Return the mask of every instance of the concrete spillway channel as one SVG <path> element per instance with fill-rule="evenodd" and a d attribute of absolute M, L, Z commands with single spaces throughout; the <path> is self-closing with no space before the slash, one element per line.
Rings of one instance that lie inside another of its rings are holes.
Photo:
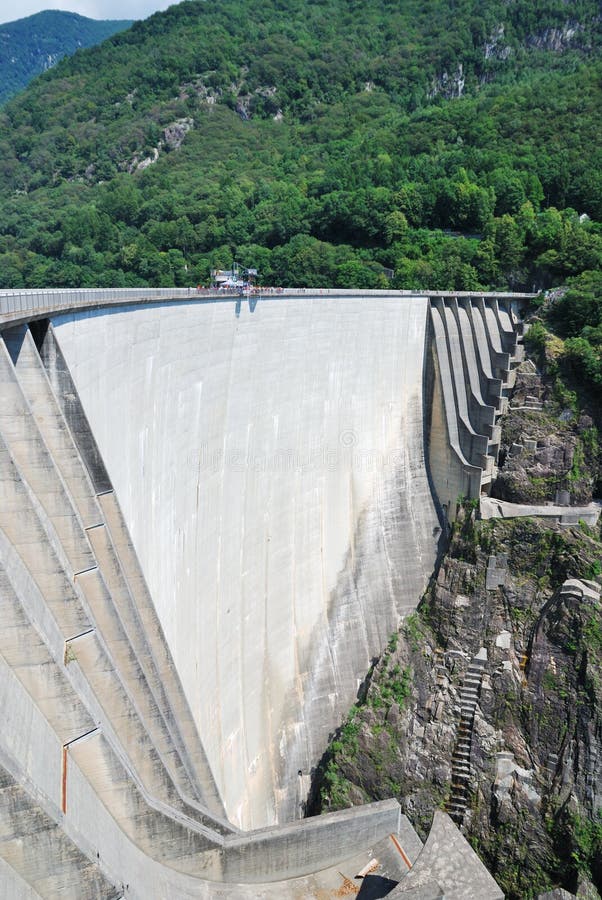
<path fill-rule="evenodd" d="M 306 820 L 301 790 L 352 702 L 372 658 L 419 600 L 435 564 L 438 536 L 461 494 L 477 498 L 491 476 L 499 443 L 499 417 L 517 350 L 518 296 L 413 296 L 402 292 L 288 292 L 251 298 L 150 291 L 0 293 L 0 605 L 0 700 L 4 725 L 0 737 L 0 896 L 15 897 L 311 897 L 340 885 L 340 866 L 362 867 L 376 851 L 391 861 L 387 873 L 400 882 L 420 853 L 421 843 L 393 800 Z M 390 857 L 390 833 L 402 850 Z"/>

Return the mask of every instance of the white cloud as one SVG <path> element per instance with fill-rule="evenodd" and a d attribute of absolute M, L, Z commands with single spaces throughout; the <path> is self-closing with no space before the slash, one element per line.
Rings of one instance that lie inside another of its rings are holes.
<path fill-rule="evenodd" d="M 0 0 L 0 23 L 13 21 L 18 18 L 23 18 L 46 9 L 55 9 L 72 12 L 95 19 L 141 19 L 146 18 L 157 10 L 163 10 L 173 4 L 174 0 L 45 0 L 20 0 L 17 8 L 13 0 Z"/>

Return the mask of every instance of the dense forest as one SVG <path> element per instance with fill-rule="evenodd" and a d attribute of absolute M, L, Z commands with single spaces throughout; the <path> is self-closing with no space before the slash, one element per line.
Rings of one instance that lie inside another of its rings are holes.
<path fill-rule="evenodd" d="M 184 2 L 60 63 L 5 107 L 0 118 L 0 279 L 3 287 L 205 284 L 211 268 L 237 261 L 257 267 L 265 284 L 458 289 L 516 287 L 538 290 L 599 269 L 602 258 L 602 109 L 599 7 L 595 2 L 479 2 L 406 2 L 335 0 L 254 3 L 250 0 Z"/>
<path fill-rule="evenodd" d="M 0 288 L 23 288 L 208 284 L 211 269 L 238 263 L 258 268 L 262 285 L 459 290 L 522 289 L 542 293 L 533 306 L 526 344 L 534 367 L 521 374 L 531 386 L 536 370 L 551 435 L 572 434 L 574 449 L 565 475 L 575 484 L 586 479 L 597 496 L 602 484 L 602 74 L 600 4 L 591 0 L 399 0 L 188 0 L 59 63 L 0 109 Z M 409 797 L 403 732 L 385 718 L 394 701 L 410 722 L 410 668 L 420 675 L 427 637 L 434 653 L 444 647 L 433 612 L 440 599 L 433 594 L 416 619 L 410 619 L 367 679 L 367 693 L 326 754 L 325 795 L 334 806 L 381 796 Z M 577 570 L 583 577 L 600 579 L 600 528 L 553 533 L 536 523 L 527 541 L 521 524 L 475 524 L 471 505 L 441 565 L 470 586 L 476 559 L 484 572 L 489 554 L 498 547 L 518 559 L 509 596 L 483 594 L 476 606 L 489 603 L 527 645 L 540 598 L 552 604 L 552 581 Z M 511 897 L 522 898 L 561 882 L 572 890 L 583 875 L 601 887 L 602 819 L 582 798 L 566 819 L 551 804 L 533 820 L 533 840 L 525 842 L 524 829 L 487 828 L 476 816 L 471 838 Z M 582 625 L 583 640 L 565 667 L 576 683 L 559 687 L 555 724 L 572 706 L 599 714 L 601 646 L 599 606 Z M 525 747 L 533 737 L 525 722 L 535 705 L 525 683 L 491 719 L 525 731 Z M 377 753 L 386 732 L 400 773 L 397 785 L 386 781 Z M 595 694 L 582 694 L 587 665 L 596 672 Z M 570 558 L 571 568 L 560 569 L 550 549 L 557 547 Z M 361 725 L 366 734 L 366 753 L 358 740 Z M 537 489 L 547 486 L 536 472 Z"/>
<path fill-rule="evenodd" d="M 28 17 L 0 25 L 0 105 L 21 90 L 36 76 L 50 68 L 66 55 L 74 53 L 78 49 L 98 44 L 115 33 L 126 29 L 132 24 L 132 20 L 94 20 L 72 13 L 56 10 L 47 10 Z"/>

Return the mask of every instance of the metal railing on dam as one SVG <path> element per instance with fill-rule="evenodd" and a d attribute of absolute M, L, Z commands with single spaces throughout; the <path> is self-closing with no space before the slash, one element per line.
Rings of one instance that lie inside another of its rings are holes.
<path fill-rule="evenodd" d="M 175 288 L 101 288 L 26 290 L 0 290 L 0 322 L 17 321 L 46 313 L 112 305 L 193 300 L 203 301 L 248 296 L 248 292 L 232 289 L 216 291 L 208 288 L 184 287 Z M 406 290 L 367 290 L 328 288 L 323 289 L 305 288 L 256 287 L 249 296 L 258 297 L 340 296 L 391 297 L 412 297 L 416 296 L 462 298 L 485 296 L 495 299 L 526 300 L 535 298 L 538 294 L 523 292 L 495 292 L 431 291 L 425 292 Z"/>

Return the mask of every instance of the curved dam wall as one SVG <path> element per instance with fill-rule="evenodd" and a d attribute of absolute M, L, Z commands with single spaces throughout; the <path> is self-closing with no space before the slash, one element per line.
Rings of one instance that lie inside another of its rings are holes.
<path fill-rule="evenodd" d="M 54 330 L 119 501 L 229 820 L 247 830 L 300 816 L 311 770 L 353 701 L 373 657 L 380 652 L 403 615 L 415 607 L 434 567 L 439 523 L 425 467 L 423 381 L 429 321 L 429 298 L 391 295 L 241 299 L 86 310 L 52 318 Z"/>
<path fill-rule="evenodd" d="M 438 527 L 426 477 L 423 431 L 438 500 L 449 519 L 461 492 L 475 499 L 491 479 L 499 442 L 498 419 L 519 353 L 515 295 L 411 295 L 402 292 L 286 291 L 279 297 L 225 298 L 182 289 L 0 292 L 0 716 L 0 896 L 83 898 L 286 898 L 342 896 L 354 875 L 379 858 L 386 875 L 401 884 L 414 871 L 436 873 L 441 893 L 499 900 L 502 894 L 449 819 L 438 814 L 424 848 L 395 799 L 242 833 L 232 822 L 293 819 L 300 811 L 311 767 L 365 674 L 372 641 L 378 653 L 401 615 L 415 605 L 432 563 Z M 147 589 L 150 570 L 190 630 L 180 626 L 172 608 Z M 143 573 L 129 527 L 147 544 Z M 194 566 L 204 589 L 183 595 Z M 164 636 L 171 618 L 178 665 Z M 184 692 L 178 666 L 190 674 Z"/>

